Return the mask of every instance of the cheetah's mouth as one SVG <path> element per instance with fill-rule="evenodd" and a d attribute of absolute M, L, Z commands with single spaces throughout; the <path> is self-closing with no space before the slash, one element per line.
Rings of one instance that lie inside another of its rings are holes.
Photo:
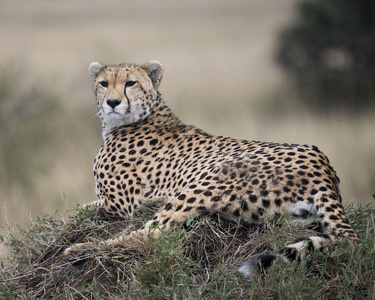
<path fill-rule="evenodd" d="M 122 116 L 131 114 L 131 110 L 129 108 L 124 112 L 120 112 L 115 109 L 113 109 L 108 112 L 107 113 L 108 116 L 119 116 L 123 117 Z"/>
<path fill-rule="evenodd" d="M 113 110 L 114 111 L 110 111 L 108 114 L 108 115 L 117 114 L 115 115 L 119 115 L 121 114 L 117 112 Z"/>
<path fill-rule="evenodd" d="M 121 113 L 117 111 L 114 109 L 113 109 L 106 114 L 109 116 L 113 115 L 117 115 L 121 116 Z"/>

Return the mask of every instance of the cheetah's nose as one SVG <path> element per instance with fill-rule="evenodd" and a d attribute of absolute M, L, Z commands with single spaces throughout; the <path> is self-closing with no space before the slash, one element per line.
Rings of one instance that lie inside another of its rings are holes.
<path fill-rule="evenodd" d="M 107 102 L 108 105 L 113 109 L 121 103 L 121 101 L 117 99 L 108 99 Z"/>

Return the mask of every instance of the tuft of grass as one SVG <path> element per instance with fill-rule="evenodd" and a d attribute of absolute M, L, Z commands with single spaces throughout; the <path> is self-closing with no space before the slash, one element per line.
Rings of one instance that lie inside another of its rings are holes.
<path fill-rule="evenodd" d="M 151 238 L 135 249 L 110 249 L 105 247 L 83 252 L 74 257 L 67 258 L 62 255 L 63 249 L 74 243 L 89 241 L 99 244 L 101 240 L 128 233 L 141 227 L 155 213 L 157 206 L 138 213 L 135 217 L 124 220 L 110 219 L 101 213 L 79 209 L 68 212 L 75 214 L 68 221 L 58 220 L 51 215 L 38 216 L 29 229 L 20 229 L 18 236 L 11 233 L 0 237 L 0 241 L 8 246 L 11 254 L 7 261 L 1 261 L 0 280 L 0 299 L 104 299 L 308 299 L 373 299 L 375 295 L 375 245 L 374 241 L 375 219 L 375 210 L 369 206 L 352 206 L 345 209 L 362 242 L 360 246 L 353 246 L 343 241 L 308 257 L 304 262 L 287 264 L 278 261 L 263 278 L 259 276 L 254 278 L 252 282 L 246 280 L 236 271 L 242 261 L 249 259 L 261 253 L 274 251 L 297 238 L 312 233 L 298 225 L 292 225 L 285 219 L 281 219 L 275 224 L 267 224 L 267 228 L 250 229 L 214 216 L 195 217 L 190 220 L 185 228 L 166 233 L 158 238 Z"/>

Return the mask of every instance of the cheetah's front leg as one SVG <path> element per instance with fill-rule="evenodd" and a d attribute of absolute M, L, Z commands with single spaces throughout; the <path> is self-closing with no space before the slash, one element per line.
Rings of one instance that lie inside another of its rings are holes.
<path fill-rule="evenodd" d="M 96 209 L 102 207 L 102 206 L 104 202 L 104 200 L 100 199 L 92 202 L 86 203 L 82 205 L 83 208 L 91 210 Z"/>
<path fill-rule="evenodd" d="M 241 201 L 233 202 L 233 196 L 238 199 L 241 195 L 235 195 L 230 185 L 221 184 L 220 192 L 215 192 L 205 183 L 198 182 L 189 186 L 167 202 L 156 214 L 153 219 L 146 223 L 143 229 L 132 232 L 128 235 L 123 235 L 117 238 L 104 241 L 100 244 L 101 246 L 116 247 L 135 247 L 151 236 L 155 237 L 174 228 L 182 226 L 191 216 L 208 212 L 216 212 L 215 208 L 219 200 L 226 204 L 227 211 L 232 211 L 231 216 L 238 219 L 240 218 L 240 207 Z M 65 256 L 83 249 L 91 249 L 96 246 L 92 243 L 84 243 L 71 246 L 64 251 Z"/>
<path fill-rule="evenodd" d="M 80 251 L 87 250 L 92 250 L 96 248 L 109 247 L 121 247 L 126 248 L 135 247 L 142 242 L 142 233 L 143 230 L 135 231 L 127 235 L 125 235 L 115 239 L 110 239 L 103 241 L 98 244 L 95 244 L 91 242 L 81 243 L 76 244 L 65 249 L 63 253 L 66 256 L 71 255 Z"/>
<path fill-rule="evenodd" d="M 162 234 L 167 232 L 173 229 L 180 227 L 192 216 L 198 213 L 196 207 L 183 204 L 176 202 L 175 199 L 168 202 L 164 207 L 160 209 L 152 220 L 147 222 L 144 228 L 136 231 L 131 232 L 129 235 L 124 235 L 114 239 L 110 239 L 103 242 L 106 246 L 113 247 L 134 247 L 138 246 L 143 242 L 152 236 L 152 237 L 156 238 Z M 176 213 L 177 210 L 180 213 Z"/>
<path fill-rule="evenodd" d="M 91 242 L 76 244 L 65 249 L 64 255 L 69 255 L 82 250 L 93 249 L 96 247 L 122 247 L 126 248 L 131 247 L 136 247 L 142 244 L 147 239 L 152 236 L 157 237 L 161 234 L 167 232 L 172 229 L 181 226 L 193 215 L 203 213 L 197 206 L 192 204 L 187 201 L 181 201 L 183 197 L 181 196 L 172 199 L 163 207 L 158 211 L 152 220 L 146 223 L 144 228 L 130 233 L 129 235 L 123 235 L 117 238 L 106 240 L 97 245 Z"/>

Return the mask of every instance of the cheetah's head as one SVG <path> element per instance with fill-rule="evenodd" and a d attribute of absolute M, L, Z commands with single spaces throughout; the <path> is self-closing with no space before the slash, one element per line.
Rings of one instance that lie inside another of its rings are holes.
<path fill-rule="evenodd" d="M 97 99 L 98 114 L 102 121 L 103 125 L 103 136 L 114 128 L 121 126 L 139 122 L 147 117 L 152 110 L 157 96 L 157 92 L 163 73 L 163 67 L 161 63 L 157 61 L 151 61 L 141 66 L 133 64 L 123 64 L 106 66 L 96 62 L 91 63 L 89 67 L 89 71 L 94 81 L 94 89 Z"/>

